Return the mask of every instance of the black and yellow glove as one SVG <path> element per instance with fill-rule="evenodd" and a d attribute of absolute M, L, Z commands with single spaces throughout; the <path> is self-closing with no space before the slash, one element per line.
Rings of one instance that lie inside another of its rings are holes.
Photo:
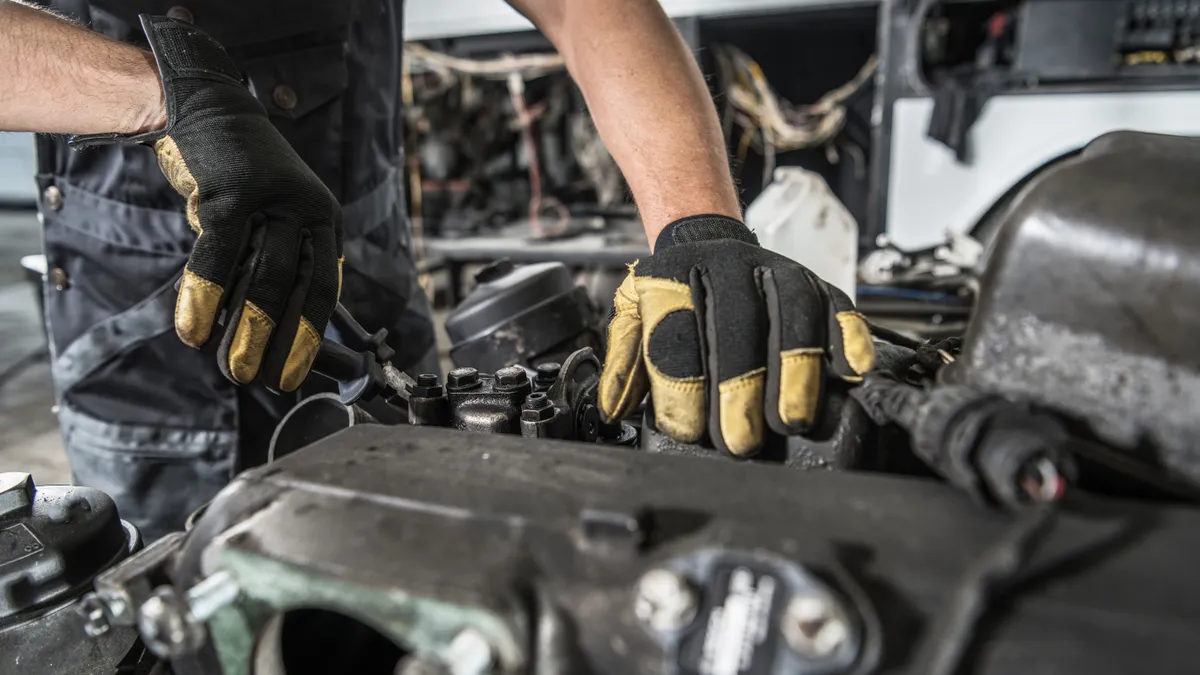
<path fill-rule="evenodd" d="M 217 42 L 188 23 L 144 15 L 140 18 L 161 74 L 167 109 L 167 124 L 163 130 L 136 136 L 76 136 L 71 143 L 77 147 L 115 142 L 152 144 L 166 178 L 186 200 L 186 219 L 198 236 L 183 275 L 175 315 L 176 332 L 185 343 L 198 349 L 209 340 L 221 311 L 226 311 L 225 327 L 219 351 L 219 365 L 227 377 L 238 384 L 250 383 L 262 371 L 264 384 L 273 389 L 293 392 L 307 376 L 340 293 L 342 252 L 342 213 L 336 199 L 272 125 L 263 107 L 242 83 L 237 66 Z"/>
<path fill-rule="evenodd" d="M 739 221 L 721 216 L 697 216 L 674 222 L 660 234 L 652 257 L 635 264 L 614 297 L 614 313 L 609 325 L 607 356 L 599 387 L 599 406 L 609 421 L 628 416 L 649 391 L 653 399 L 656 427 L 678 441 L 697 442 L 707 433 L 718 448 L 743 457 L 755 453 L 764 443 L 766 425 L 783 436 L 804 433 L 819 413 L 826 368 L 846 380 L 856 380 L 874 366 L 875 352 L 867 324 L 846 295 L 794 261 L 760 247 L 754 234 Z"/>

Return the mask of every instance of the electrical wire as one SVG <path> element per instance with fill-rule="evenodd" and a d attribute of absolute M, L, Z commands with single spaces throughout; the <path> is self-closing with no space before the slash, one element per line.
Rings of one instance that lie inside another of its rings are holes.
<path fill-rule="evenodd" d="M 758 63 L 737 49 L 727 45 L 718 47 L 715 52 L 724 92 L 730 105 L 742 115 L 735 117 L 742 128 L 760 130 L 760 146 L 765 158 L 764 181 L 769 182 L 775 163 L 775 153 L 820 146 L 830 143 L 840 132 L 845 125 L 847 114 L 845 102 L 868 83 L 878 69 L 878 58 L 873 54 L 849 82 L 825 94 L 813 105 L 796 106 L 780 99 L 771 87 Z"/>
<path fill-rule="evenodd" d="M 507 54 L 493 59 L 472 59 L 453 56 L 432 50 L 418 43 L 408 43 L 405 48 L 406 60 L 413 64 L 444 75 L 462 74 L 494 79 L 505 80 L 513 73 L 517 73 L 526 81 L 539 78 L 565 69 L 565 61 L 562 56 L 556 53 L 542 53 L 517 55 Z"/>

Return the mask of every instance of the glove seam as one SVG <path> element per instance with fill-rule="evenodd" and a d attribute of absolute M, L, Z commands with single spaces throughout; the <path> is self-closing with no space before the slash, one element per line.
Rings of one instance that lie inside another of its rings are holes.
<path fill-rule="evenodd" d="M 730 393 L 755 386 L 757 386 L 756 378 L 765 376 L 766 372 L 766 367 L 760 367 L 753 370 L 733 378 L 728 379 L 720 383 L 721 393 Z"/>

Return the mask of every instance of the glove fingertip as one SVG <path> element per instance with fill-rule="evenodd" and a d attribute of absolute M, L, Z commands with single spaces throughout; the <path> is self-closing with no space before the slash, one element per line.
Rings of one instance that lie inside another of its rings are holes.
<path fill-rule="evenodd" d="M 718 446 L 739 457 L 749 457 L 756 453 L 763 445 L 765 438 L 765 422 L 764 399 L 766 374 L 763 368 L 741 376 L 721 382 L 718 388 L 719 396 L 719 410 L 718 415 L 720 436 L 717 440 Z"/>
<path fill-rule="evenodd" d="M 176 303 L 175 318 L 176 333 L 183 342 L 193 348 L 199 348 L 209 341 L 223 295 L 222 286 L 199 276 L 189 269 L 185 269 L 181 282 Z"/>
<path fill-rule="evenodd" d="M 250 384 L 258 374 L 275 325 L 273 320 L 260 308 L 252 302 L 246 301 L 242 309 L 238 324 L 228 351 L 228 364 L 230 376 L 237 384 Z"/>
<path fill-rule="evenodd" d="M 842 339 L 842 352 L 849 367 L 855 375 L 860 376 L 865 374 L 874 368 L 876 357 L 875 347 L 868 324 L 863 316 L 856 312 L 843 311 L 836 315 L 837 321 L 841 329 Z"/>
<path fill-rule="evenodd" d="M 292 392 L 299 388 L 310 372 L 320 347 L 321 341 L 320 335 L 307 318 L 302 318 L 282 370 L 279 387 L 282 392 Z"/>

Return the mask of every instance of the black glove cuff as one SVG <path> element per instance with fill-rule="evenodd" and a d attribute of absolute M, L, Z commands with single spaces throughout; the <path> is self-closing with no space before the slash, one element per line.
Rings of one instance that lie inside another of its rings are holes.
<path fill-rule="evenodd" d="M 136 135 L 106 134 L 74 135 L 68 142 L 71 147 L 80 148 L 117 143 L 134 144 L 151 143 L 168 134 L 176 121 L 175 82 L 181 78 L 197 78 L 243 86 L 237 66 L 222 46 L 215 40 L 191 24 L 166 17 L 141 14 L 140 20 L 163 83 L 165 104 L 167 108 L 167 122 L 163 129 Z"/>
<path fill-rule="evenodd" d="M 725 239 L 731 239 L 756 246 L 760 245 L 757 238 L 741 221 L 725 216 L 708 214 L 687 217 L 676 221 L 667 226 L 660 234 L 655 245 L 655 253 L 664 250 L 674 245 Z"/>

